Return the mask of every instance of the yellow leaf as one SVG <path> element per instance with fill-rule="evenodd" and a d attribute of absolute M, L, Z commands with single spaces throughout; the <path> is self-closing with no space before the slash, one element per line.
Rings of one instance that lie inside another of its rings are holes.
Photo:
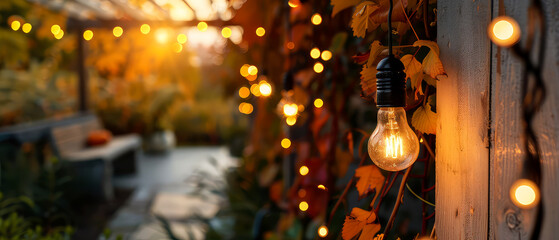
<path fill-rule="evenodd" d="M 375 224 L 376 217 L 375 213 L 371 211 L 367 211 L 359 208 L 353 208 L 351 214 L 346 217 L 343 225 L 342 234 L 342 238 L 345 240 L 349 240 L 351 239 L 361 232 L 362 232 L 360 240 L 368 239 L 372 239 L 375 233 L 380 230 L 380 224 Z"/>
<path fill-rule="evenodd" d="M 369 58 L 367 62 L 367 66 L 370 67 L 374 67 L 373 64 L 377 63 L 376 60 L 377 58 L 382 52 L 387 47 L 382 46 L 380 42 L 381 41 L 376 40 L 371 44 L 370 49 L 370 53 Z"/>
<path fill-rule="evenodd" d="M 413 114 L 411 122 L 414 128 L 419 131 L 428 134 L 436 134 L 436 125 L 438 116 L 437 113 L 436 113 L 431 110 L 431 106 L 429 104 L 425 104 L 425 105 L 419 107 Z"/>
<path fill-rule="evenodd" d="M 430 76 L 436 79 L 440 75 L 446 75 L 444 68 L 441 61 L 439 57 L 439 48 L 436 43 L 432 41 L 422 40 L 417 40 L 412 46 L 425 46 L 430 48 L 430 50 L 426 57 L 423 60 L 422 64 L 424 72 Z"/>
<path fill-rule="evenodd" d="M 353 36 L 360 37 L 364 38 L 367 31 L 373 30 L 373 29 L 377 28 L 379 24 L 373 23 L 369 16 L 377 9 L 380 7 L 373 2 L 369 1 L 364 1 L 356 7 L 355 11 L 352 17 L 351 25 L 353 32 Z"/>
<path fill-rule="evenodd" d="M 373 165 L 369 165 L 367 166 L 363 166 L 356 169 L 355 173 L 355 177 L 359 178 L 356 184 L 356 187 L 361 198 L 365 196 L 369 193 L 376 189 L 376 195 L 378 195 L 381 189 L 384 182 L 385 178 L 377 167 Z"/>
<path fill-rule="evenodd" d="M 375 103 L 376 101 L 376 75 L 377 71 L 375 67 L 367 67 L 367 65 L 364 65 L 362 70 L 360 74 L 361 74 L 361 86 L 363 94 L 365 94 L 364 98 L 371 99 L 375 99 Z"/>
<path fill-rule="evenodd" d="M 361 0 L 332 0 L 331 3 L 331 4 L 333 7 L 332 13 L 332 17 L 336 15 L 339 12 L 347 8 L 352 7 L 358 4 Z"/>
<path fill-rule="evenodd" d="M 417 100 L 417 94 L 419 93 L 423 95 L 423 92 L 421 86 L 424 74 L 423 75 L 422 67 L 421 63 L 417 60 L 415 58 L 413 55 L 407 54 L 401 58 L 401 60 L 405 67 L 404 71 L 406 74 L 406 79 L 410 78 L 412 88 L 416 89 L 415 95 Z"/>

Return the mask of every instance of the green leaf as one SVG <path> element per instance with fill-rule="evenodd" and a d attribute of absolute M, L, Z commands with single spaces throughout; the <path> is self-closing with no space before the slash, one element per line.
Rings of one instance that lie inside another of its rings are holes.
<path fill-rule="evenodd" d="M 431 106 L 429 104 L 425 104 L 425 105 L 420 106 L 413 114 L 411 122 L 413 127 L 417 130 L 423 133 L 428 134 L 436 134 L 436 127 L 438 115 L 434 112 L 431 110 Z"/>

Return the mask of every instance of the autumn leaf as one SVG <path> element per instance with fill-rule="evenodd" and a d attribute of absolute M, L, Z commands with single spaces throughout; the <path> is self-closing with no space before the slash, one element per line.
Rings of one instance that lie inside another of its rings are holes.
<path fill-rule="evenodd" d="M 355 11 L 352 17 L 351 25 L 353 32 L 353 36 L 364 38 L 367 31 L 374 29 L 379 25 L 372 22 L 371 18 L 369 17 L 375 10 L 379 8 L 379 6 L 373 2 L 369 1 L 364 1 L 356 7 Z"/>
<path fill-rule="evenodd" d="M 367 99 L 374 99 L 376 103 L 376 75 L 377 71 L 375 67 L 367 67 L 367 65 L 364 65 L 362 70 L 360 74 L 361 74 L 361 83 L 362 92 L 364 95 L 363 97 Z"/>
<path fill-rule="evenodd" d="M 429 104 L 425 104 L 425 105 L 419 107 L 413 114 L 411 122 L 414 128 L 419 131 L 428 134 L 436 134 L 436 124 L 438 116 L 437 113 L 436 113 L 431 110 L 431 106 Z"/>
<path fill-rule="evenodd" d="M 385 178 L 377 167 L 373 165 L 369 165 L 367 166 L 363 166 L 356 169 L 355 173 L 355 177 L 359 178 L 356 184 L 360 199 L 364 197 L 375 189 L 377 194 L 377 196 L 382 186 Z"/>
<path fill-rule="evenodd" d="M 388 19 L 388 12 L 390 4 L 389 0 L 378 0 L 374 2 L 378 2 L 379 6 L 370 16 L 371 21 L 376 24 L 386 23 Z M 402 22 L 406 21 L 406 19 L 403 11 L 401 11 L 403 3 L 403 8 L 406 8 L 408 4 L 408 0 L 395 0 L 394 3 L 394 10 L 392 16 L 392 22 Z"/>
<path fill-rule="evenodd" d="M 400 59 L 405 67 L 404 71 L 406 74 L 406 79 L 410 78 L 412 88 L 416 89 L 415 96 L 417 100 L 417 96 L 418 92 L 423 95 L 423 92 L 421 86 L 424 74 L 423 73 L 421 64 L 413 55 L 407 54 Z"/>
<path fill-rule="evenodd" d="M 347 8 L 352 7 L 358 4 L 361 0 L 332 0 L 331 3 L 331 4 L 333 7 L 332 13 L 332 17 L 334 16 L 341 11 Z"/>
<path fill-rule="evenodd" d="M 446 75 L 441 61 L 439 57 L 439 49 L 438 44 L 432 41 L 422 40 L 418 40 L 412 45 L 417 47 L 424 46 L 431 48 L 429 52 L 423 60 L 422 64 L 424 72 L 433 78 L 437 79 L 439 75 Z"/>
<path fill-rule="evenodd" d="M 359 208 L 353 208 L 351 213 L 346 217 L 343 225 L 342 234 L 342 238 L 345 240 L 349 240 L 353 238 L 361 232 L 359 239 L 360 240 L 372 239 L 376 233 L 380 230 L 381 226 L 375 223 L 376 217 L 375 213 L 371 211 L 367 211 Z"/>
<path fill-rule="evenodd" d="M 379 55 L 381 55 L 382 51 L 387 48 L 383 46 L 382 46 L 380 42 L 381 41 L 376 40 L 371 44 L 370 49 L 370 54 L 367 62 L 367 66 L 370 67 L 375 67 L 372 65 L 376 63 L 375 59 L 376 60 Z"/>

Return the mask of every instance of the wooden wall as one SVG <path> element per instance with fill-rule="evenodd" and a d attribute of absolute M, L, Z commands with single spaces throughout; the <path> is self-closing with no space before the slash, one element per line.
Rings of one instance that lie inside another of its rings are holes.
<path fill-rule="evenodd" d="M 524 150 L 521 143 L 520 101 L 520 79 L 523 68 L 508 49 L 492 45 L 486 35 L 486 28 L 492 18 L 504 13 L 516 19 L 524 30 L 526 25 L 528 0 L 476 0 L 468 1 L 438 0 L 438 41 L 441 52 L 441 59 L 449 77 L 440 81 L 438 85 L 437 108 L 439 119 L 437 138 L 437 155 L 436 232 L 439 239 L 527 239 L 533 223 L 534 210 L 521 210 L 513 205 L 509 198 L 509 186 L 520 176 Z M 546 216 L 541 239 L 557 239 L 553 234 L 559 226 L 559 92 L 559 1 L 545 0 L 544 4 L 549 23 L 547 60 L 544 69 L 548 95 L 542 112 L 537 116 L 536 127 L 543 154 L 544 178 L 542 193 Z"/>

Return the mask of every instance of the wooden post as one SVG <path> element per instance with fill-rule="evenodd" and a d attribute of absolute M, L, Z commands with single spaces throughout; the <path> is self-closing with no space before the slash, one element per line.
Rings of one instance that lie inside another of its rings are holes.
<path fill-rule="evenodd" d="M 436 163 L 436 231 L 438 239 L 447 240 L 470 239 L 475 240 L 486 239 L 488 232 L 489 164 L 488 133 L 489 114 L 490 52 L 491 46 L 486 34 L 486 28 L 491 18 L 491 1 L 462 1 L 438 0 L 438 29 L 437 40 L 440 47 L 440 56 L 448 77 L 439 81 L 437 87 L 437 111 L 439 118 L 437 130 Z"/>
<path fill-rule="evenodd" d="M 486 29 L 491 19 L 504 14 L 517 20 L 525 35 L 529 1 L 515 0 L 485 1 L 462 1 L 438 0 L 438 41 L 441 52 L 441 59 L 449 77 L 440 81 L 437 88 L 437 109 L 439 116 L 437 132 L 437 155 L 436 230 L 438 239 L 527 239 L 530 235 L 534 221 L 534 210 L 522 210 L 513 205 L 508 194 L 511 184 L 521 176 L 525 150 L 522 145 L 522 128 L 520 116 L 521 101 L 520 84 L 523 70 L 519 62 L 509 49 L 493 46 L 487 37 Z M 544 0 L 544 10 L 548 18 L 548 28 L 547 53 L 544 65 L 544 78 L 548 95 L 541 112 L 536 116 L 535 129 L 541 146 L 543 171 L 542 201 L 545 205 L 545 217 L 540 239 L 555 239 L 556 228 L 559 224 L 559 137 L 559 81 L 559 22 L 556 17 L 559 7 L 559 1 Z"/>

